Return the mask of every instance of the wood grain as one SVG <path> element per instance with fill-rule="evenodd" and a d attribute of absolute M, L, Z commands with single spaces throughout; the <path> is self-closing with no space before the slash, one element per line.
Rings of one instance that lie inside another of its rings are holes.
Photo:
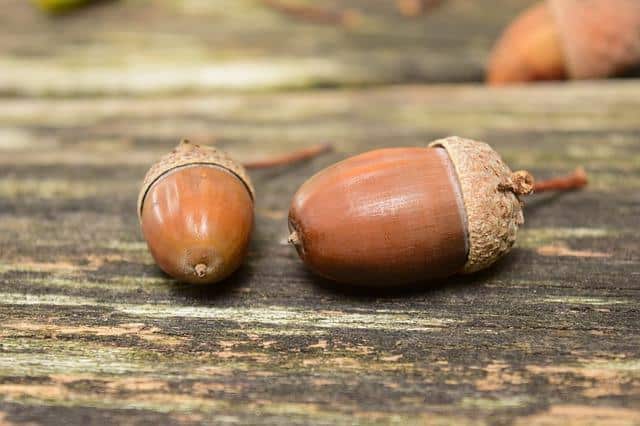
<path fill-rule="evenodd" d="M 494 89 L 464 85 L 278 93 L 89 98 L 2 98 L 0 106 L 0 424 L 150 424 L 253 423 L 280 424 L 639 424 L 640 404 L 640 248 L 637 237 L 640 185 L 640 152 L 638 120 L 640 81 L 628 81 Z M 419 146 L 450 133 L 489 141 L 514 168 L 527 168 L 540 177 L 551 177 L 584 165 L 592 179 L 588 189 L 559 196 L 541 195 L 527 200 L 527 220 L 513 253 L 486 273 L 451 279 L 437 285 L 391 293 L 338 289 L 310 275 L 287 244 L 286 210 L 292 194 L 307 176 L 348 155 L 386 146 Z M 224 285 L 206 288 L 180 285 L 165 277 L 154 265 L 139 234 L 135 198 L 147 167 L 182 137 L 219 146 L 244 162 L 330 140 L 337 151 L 294 167 L 253 172 L 257 196 L 256 234 L 245 266 Z"/>
<path fill-rule="evenodd" d="M 0 93 L 8 95 L 85 96 L 98 95 L 167 93 L 240 90 L 260 90 L 373 85 L 393 83 L 482 80 L 489 50 L 506 23 L 536 0 L 494 0 L 488 8 L 484 2 L 468 0 L 448 0 L 422 16 L 409 19 L 399 13 L 393 0 L 325 0 L 320 7 L 338 13 L 358 16 L 353 26 L 327 25 L 289 16 L 268 7 L 259 0 L 155 0 L 151 8 L 147 2 L 132 0 L 106 1 L 63 17 L 54 18 L 38 13 L 30 2 L 19 0 L 0 0 L 0 53 Z M 315 3 L 307 0 L 284 0 L 292 7 Z"/>

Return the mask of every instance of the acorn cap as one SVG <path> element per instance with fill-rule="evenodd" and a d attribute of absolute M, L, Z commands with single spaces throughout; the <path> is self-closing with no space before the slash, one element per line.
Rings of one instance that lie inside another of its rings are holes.
<path fill-rule="evenodd" d="M 488 144 L 458 137 L 449 137 L 429 143 L 430 147 L 442 147 L 447 151 L 456 171 L 466 212 L 469 247 L 467 260 L 462 272 L 471 273 L 486 268 L 508 252 L 515 242 L 518 227 L 525 222 L 519 196 L 531 193 L 533 189 L 533 177 L 527 172 L 512 172 L 499 156 Z"/>
<path fill-rule="evenodd" d="M 551 11 L 556 21 L 565 52 L 569 75 L 576 79 L 600 78 L 619 74 L 627 68 L 640 63 L 640 0 L 548 0 Z"/>
<path fill-rule="evenodd" d="M 253 187 L 248 175 L 244 167 L 230 158 L 227 154 L 223 152 L 210 147 L 201 146 L 191 143 L 187 140 L 182 140 L 174 150 L 161 158 L 158 162 L 151 166 L 144 179 L 143 184 L 138 197 L 138 216 L 140 220 L 145 196 L 153 184 L 164 175 L 178 168 L 196 165 L 206 165 L 215 166 L 224 169 L 239 178 L 244 184 L 253 200 L 255 195 Z"/>

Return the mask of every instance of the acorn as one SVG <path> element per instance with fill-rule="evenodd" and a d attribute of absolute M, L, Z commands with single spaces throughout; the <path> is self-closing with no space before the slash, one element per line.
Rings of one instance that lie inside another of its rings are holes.
<path fill-rule="evenodd" d="M 617 76 L 640 64 L 640 0 L 547 0 L 533 6 L 520 15 L 505 31 L 495 46 L 490 58 L 487 80 L 489 84 L 495 85 L 542 80 L 581 79 L 596 79 Z"/>
<path fill-rule="evenodd" d="M 254 190 L 244 167 L 230 158 L 224 152 L 211 148 L 199 146 L 184 140 L 173 151 L 160 159 L 147 173 L 138 197 L 138 214 L 142 232 L 153 258 L 162 270 L 179 281 L 196 284 L 215 283 L 229 276 L 240 266 L 247 252 L 254 221 Z"/>
<path fill-rule="evenodd" d="M 393 148 L 375 150 L 344 160 L 316 174 L 303 184 L 293 198 L 289 213 L 290 243 L 294 245 L 303 262 L 314 272 L 328 279 L 344 283 L 392 286 L 438 279 L 461 273 L 471 273 L 487 268 L 510 251 L 516 239 L 518 228 L 524 221 L 521 198 L 534 190 L 533 176 L 525 171 L 512 172 L 493 149 L 485 143 L 457 137 L 449 137 L 434 142 L 425 147 Z M 561 188 L 570 189 L 582 186 L 587 182 L 583 170 L 568 178 L 554 181 L 541 188 L 548 190 Z"/>

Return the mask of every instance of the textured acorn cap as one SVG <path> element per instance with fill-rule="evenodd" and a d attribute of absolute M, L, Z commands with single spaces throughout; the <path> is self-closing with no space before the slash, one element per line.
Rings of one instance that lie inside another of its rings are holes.
<path fill-rule="evenodd" d="M 138 215 L 140 219 L 145 196 L 153 184 L 164 175 L 178 168 L 196 165 L 206 165 L 215 166 L 226 170 L 239 178 L 245 186 L 253 199 L 255 194 L 252 184 L 244 167 L 230 158 L 227 154 L 223 152 L 210 147 L 201 146 L 191 143 L 187 140 L 182 140 L 174 150 L 161 158 L 158 162 L 151 166 L 144 179 L 143 184 L 138 197 Z"/>
<path fill-rule="evenodd" d="M 458 137 L 449 137 L 431 142 L 429 147 L 438 146 L 443 147 L 449 155 L 456 171 L 466 212 L 469 243 L 469 252 L 463 273 L 471 273 L 486 268 L 508 252 L 515 242 L 518 228 L 524 221 L 521 203 L 518 196 L 533 192 L 533 179 L 528 172 L 512 172 L 499 156 L 488 144 Z"/>
<path fill-rule="evenodd" d="M 640 63 L 640 0 L 547 0 L 557 24 L 565 53 L 569 75 L 576 79 L 602 78 L 619 74 L 628 68 Z"/>

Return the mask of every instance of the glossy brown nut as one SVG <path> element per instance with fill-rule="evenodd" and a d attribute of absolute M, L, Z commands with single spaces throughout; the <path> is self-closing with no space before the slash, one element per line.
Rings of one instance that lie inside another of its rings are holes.
<path fill-rule="evenodd" d="M 159 267 L 168 274 L 182 282 L 193 283 L 212 283 L 224 279 L 239 267 L 246 254 L 253 224 L 253 202 L 247 188 L 239 178 L 227 170 L 213 165 L 195 165 L 177 168 L 164 175 L 151 186 L 145 197 L 141 214 L 141 227 L 151 253 Z"/>
<path fill-rule="evenodd" d="M 190 143 L 183 139 L 174 150 L 164 156 L 149 169 L 144 179 L 138 198 L 138 214 L 142 231 L 152 255 L 161 269 L 180 281 L 190 283 L 212 283 L 222 280 L 239 267 L 246 253 L 253 224 L 253 187 L 244 167 L 219 150 Z"/>
<path fill-rule="evenodd" d="M 327 168 L 309 179 L 294 196 L 289 214 L 290 240 L 305 263 L 316 273 L 330 279 L 346 283 L 390 286 L 415 282 L 422 282 L 459 273 L 471 273 L 488 267 L 509 252 L 515 242 L 518 228 L 524 221 L 520 196 L 532 193 L 534 181 L 527 171 L 512 172 L 495 151 L 486 143 L 453 136 L 432 142 L 428 148 L 401 148 L 376 150 L 350 158 Z"/>
<path fill-rule="evenodd" d="M 465 214 L 460 191 L 453 166 L 444 148 L 394 148 L 373 151 L 347 159 L 328 168 L 309 179 L 294 196 L 289 215 L 290 228 L 293 232 L 291 238 L 304 262 L 315 272 L 327 278 L 341 282 L 372 285 L 395 285 L 444 277 L 462 271 L 467 259 L 468 246 Z"/>

